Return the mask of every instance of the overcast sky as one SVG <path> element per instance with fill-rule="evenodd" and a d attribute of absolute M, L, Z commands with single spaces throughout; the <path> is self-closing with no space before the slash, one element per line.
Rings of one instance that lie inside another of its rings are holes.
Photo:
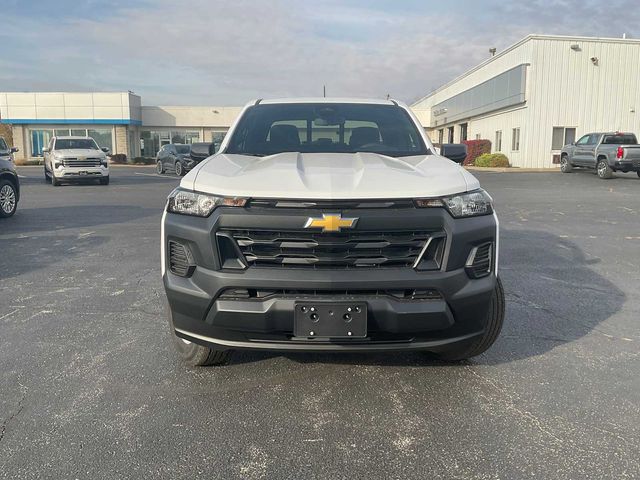
<path fill-rule="evenodd" d="M 436 3 L 425 0 L 262 0 L 83 0 L 1 0 L 0 5 L 0 91 L 133 91 L 141 95 L 145 105 L 240 105 L 253 98 L 269 98 L 287 96 L 321 96 L 324 83 L 330 96 L 395 97 L 410 103 L 488 57 L 490 46 L 501 50 L 530 33 L 621 37 L 623 33 L 640 38 L 640 9 L 636 0 L 597 2 L 586 0 L 531 0 L 517 3 L 507 0 L 442 0 Z"/>

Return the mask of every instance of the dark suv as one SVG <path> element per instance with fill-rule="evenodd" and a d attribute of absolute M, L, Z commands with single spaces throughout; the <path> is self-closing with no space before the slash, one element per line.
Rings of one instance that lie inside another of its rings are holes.
<path fill-rule="evenodd" d="M 0 218 L 4 218 L 12 216 L 16 210 L 20 195 L 20 189 L 18 176 L 12 161 L 4 157 L 0 157 Z"/>
<path fill-rule="evenodd" d="M 13 161 L 13 157 L 12 154 L 19 151 L 17 148 L 13 147 L 9 147 L 5 141 L 4 138 L 0 137 L 0 159 L 5 160 Z"/>

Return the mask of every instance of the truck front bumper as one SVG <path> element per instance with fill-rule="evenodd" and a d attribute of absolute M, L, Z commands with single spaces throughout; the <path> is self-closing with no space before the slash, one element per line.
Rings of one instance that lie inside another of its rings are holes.
<path fill-rule="evenodd" d="M 275 268 L 251 266 L 237 271 L 221 268 L 215 233 L 222 229 L 247 225 L 267 225 L 285 230 L 307 218 L 303 212 L 292 217 L 236 209 L 220 208 L 208 219 L 166 213 L 163 219 L 163 281 L 168 301 L 170 322 L 176 335 L 189 341 L 222 349 L 244 349 L 313 351 L 444 350 L 457 343 L 467 342 L 484 332 L 492 297 L 497 283 L 495 257 L 489 276 L 472 279 L 464 266 L 474 247 L 490 241 L 497 252 L 497 220 L 495 215 L 455 220 L 443 209 L 395 212 L 391 220 L 387 212 L 359 213 L 361 228 L 409 224 L 416 230 L 429 227 L 447 232 L 444 266 L 438 270 L 423 271 L 413 268 L 371 268 L 325 269 L 281 267 Z M 294 335 L 294 305 L 301 301 L 316 304 L 350 302 L 365 303 L 367 308 L 367 336 L 363 338 L 301 338 Z M 195 265 L 188 276 L 175 275 L 167 266 L 169 261 L 167 243 L 176 240 L 189 246 Z M 344 211 L 344 216 L 353 215 L 354 211 Z"/>
<path fill-rule="evenodd" d="M 94 178 L 100 178 L 109 176 L 109 168 L 104 166 L 96 167 L 78 167 L 61 166 L 53 169 L 53 175 L 58 179 L 64 181 L 82 180 Z"/>
<path fill-rule="evenodd" d="M 333 274 L 310 277 L 306 271 L 271 272 L 257 269 L 238 280 L 237 275 L 198 269 L 191 278 L 179 277 L 168 271 L 163 278 L 169 303 L 170 321 L 178 336 L 197 343 L 214 344 L 219 348 L 247 348 L 277 350 L 329 350 L 346 351 L 419 349 L 436 350 L 454 343 L 466 341 L 483 332 L 491 297 L 496 285 L 496 277 L 492 275 L 476 280 L 469 279 L 464 269 L 425 276 L 412 271 L 378 272 L 357 271 L 343 273 L 338 281 Z M 294 304 L 298 301 L 307 301 L 314 304 L 351 301 L 366 303 L 368 311 L 367 322 L 368 337 L 361 339 L 334 340 L 294 338 Z M 427 290 L 431 292 L 430 298 L 417 300 L 396 298 L 392 293 L 401 290 Z M 245 288 L 256 289 L 274 293 L 262 299 L 234 298 L 232 293 Z"/>

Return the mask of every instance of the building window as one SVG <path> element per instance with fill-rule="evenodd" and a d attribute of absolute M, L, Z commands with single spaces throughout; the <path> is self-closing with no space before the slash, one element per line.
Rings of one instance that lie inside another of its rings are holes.
<path fill-rule="evenodd" d="M 576 131 L 575 127 L 553 127 L 552 138 L 552 150 L 561 150 L 564 146 L 572 143 L 575 141 Z"/>
<path fill-rule="evenodd" d="M 478 140 L 482 139 L 481 138 L 481 134 L 479 133 L 478 133 L 475 135 L 475 139 Z"/>
<path fill-rule="evenodd" d="M 452 126 L 450 127 L 448 127 L 448 139 L 447 143 L 451 143 L 450 144 L 454 143 L 454 127 Z"/>
<path fill-rule="evenodd" d="M 462 123 L 464 124 L 460 124 L 460 142 L 463 142 L 467 140 L 467 136 L 468 124 L 466 123 Z"/>
<path fill-rule="evenodd" d="M 444 135 L 444 129 L 439 129 L 438 132 L 438 143 L 441 145 L 443 143 Z"/>
<path fill-rule="evenodd" d="M 99 147 L 104 148 L 108 148 L 111 153 L 113 153 L 112 128 L 98 128 L 94 129 L 88 129 L 85 134 L 95 140 Z"/>
<path fill-rule="evenodd" d="M 167 144 L 174 143 L 189 144 L 201 141 L 199 131 L 189 130 L 142 130 L 140 133 L 140 143 L 141 155 L 145 157 L 155 157 L 159 151 L 161 147 Z"/>
<path fill-rule="evenodd" d="M 495 146 L 494 144 L 495 149 L 494 152 L 500 152 L 502 149 L 502 132 L 503 131 L 499 130 L 495 132 Z"/>
<path fill-rule="evenodd" d="M 511 147 L 512 151 L 519 151 L 520 141 L 520 128 L 518 127 L 512 129 L 512 145 Z"/>
<path fill-rule="evenodd" d="M 38 129 L 36 130 L 31 130 L 31 157 L 42 157 L 42 149 L 46 147 L 49 144 L 50 140 L 53 136 L 53 130 L 49 129 Z"/>

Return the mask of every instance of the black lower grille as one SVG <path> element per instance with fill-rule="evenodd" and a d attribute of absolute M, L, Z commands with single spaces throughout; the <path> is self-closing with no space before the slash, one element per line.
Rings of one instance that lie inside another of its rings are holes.
<path fill-rule="evenodd" d="M 435 232 L 396 231 L 376 232 L 323 233 L 302 231 L 232 230 L 218 233 L 234 239 L 248 266 L 319 268 L 368 268 L 391 267 L 410 267 L 415 264 L 428 240 Z"/>
<path fill-rule="evenodd" d="M 493 243 L 489 242 L 476 247 L 472 251 L 466 266 L 468 274 L 473 278 L 480 278 L 489 274 L 492 268 L 493 247 Z"/>
<path fill-rule="evenodd" d="M 218 298 L 222 300 L 263 300 L 275 297 L 282 298 L 311 298 L 317 300 L 322 300 L 329 299 L 335 301 L 342 298 L 391 297 L 398 300 L 409 301 L 439 300 L 443 298 L 441 293 L 435 289 L 406 289 L 394 290 L 390 289 L 362 290 L 293 290 L 289 289 L 279 290 L 253 289 L 231 288 L 223 291 Z"/>
<path fill-rule="evenodd" d="M 177 275 L 185 277 L 190 276 L 195 268 L 191 253 L 186 245 L 173 241 L 168 241 L 169 255 L 169 265 L 171 272 Z"/>

